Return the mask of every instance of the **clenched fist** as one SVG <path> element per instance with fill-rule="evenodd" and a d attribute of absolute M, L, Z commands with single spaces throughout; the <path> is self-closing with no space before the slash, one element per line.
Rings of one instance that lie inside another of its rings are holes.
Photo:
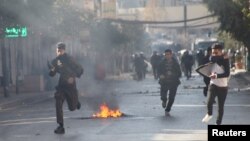
<path fill-rule="evenodd" d="M 66 81 L 70 84 L 73 84 L 74 80 L 74 79 L 75 78 L 71 77 Z"/>

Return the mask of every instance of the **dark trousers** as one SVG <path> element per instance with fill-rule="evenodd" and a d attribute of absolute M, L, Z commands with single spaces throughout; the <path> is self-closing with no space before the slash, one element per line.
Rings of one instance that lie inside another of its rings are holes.
<path fill-rule="evenodd" d="M 188 64 L 185 64 L 185 75 L 188 80 L 192 75 L 192 65 Z"/>
<path fill-rule="evenodd" d="M 137 80 L 142 80 L 143 78 L 143 74 L 144 76 L 142 68 L 136 68 L 135 70 L 137 78 Z"/>
<path fill-rule="evenodd" d="M 224 112 L 224 105 L 226 98 L 228 90 L 228 87 L 219 87 L 213 84 L 211 85 L 209 85 L 208 94 L 207 105 L 208 115 L 212 115 L 213 113 L 213 102 L 215 101 L 215 97 L 217 97 L 218 103 L 218 112 L 217 117 L 216 124 L 220 125 L 221 124 Z"/>
<path fill-rule="evenodd" d="M 155 79 L 158 79 L 158 73 L 157 66 L 152 66 L 153 74 Z"/>
<path fill-rule="evenodd" d="M 161 98 L 162 102 L 167 102 L 167 105 L 165 111 L 170 112 L 172 106 L 174 102 L 177 90 L 178 84 L 177 86 L 173 86 L 161 85 L 161 92 L 160 90 Z"/>
<path fill-rule="evenodd" d="M 203 80 L 205 84 L 205 87 L 203 89 L 203 93 L 205 97 L 207 97 L 208 87 L 209 87 L 210 79 L 209 77 L 204 77 Z"/>
<path fill-rule="evenodd" d="M 68 106 L 69 110 L 72 111 L 76 110 L 78 102 L 78 97 L 77 90 L 57 90 L 55 93 L 56 107 L 56 111 L 57 123 L 61 125 L 63 125 L 64 124 L 63 119 L 63 104 L 65 99 L 66 99 Z"/>

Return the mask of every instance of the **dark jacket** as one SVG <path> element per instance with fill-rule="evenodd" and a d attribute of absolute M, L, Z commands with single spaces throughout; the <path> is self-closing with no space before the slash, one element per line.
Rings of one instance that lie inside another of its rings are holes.
<path fill-rule="evenodd" d="M 217 78 L 222 78 L 231 76 L 230 75 L 230 67 L 229 60 L 228 58 L 224 58 L 224 56 L 214 56 L 212 57 L 211 58 L 211 62 L 216 63 L 224 69 L 224 73 L 220 74 L 217 74 Z"/>
<path fill-rule="evenodd" d="M 77 71 L 78 69 L 82 69 L 83 72 L 83 68 L 78 63 L 74 61 L 72 57 L 65 53 L 64 55 L 59 56 L 52 60 L 52 65 L 55 69 L 54 71 L 50 70 L 49 75 L 51 76 L 55 76 L 57 72 L 58 73 L 60 74 L 59 80 L 57 88 L 67 88 L 71 87 L 76 88 L 75 78 L 79 75 Z M 75 81 L 71 84 L 68 83 L 68 80 L 71 76 L 74 80 Z"/>
<path fill-rule="evenodd" d="M 162 58 L 161 57 L 161 56 L 155 54 L 153 55 L 152 55 L 150 59 L 150 64 L 151 62 L 152 67 L 158 67 L 159 64 Z"/>
<path fill-rule="evenodd" d="M 168 65 L 167 59 L 163 59 L 159 65 L 158 70 L 158 72 L 160 76 L 163 75 L 164 77 L 164 78 L 159 80 L 159 83 L 162 85 L 167 85 L 176 86 L 180 84 L 181 71 L 180 66 L 177 60 L 173 58 L 172 61 L 172 67 L 170 68 L 169 69 L 167 63 Z M 167 72 L 170 71 L 169 73 Z"/>

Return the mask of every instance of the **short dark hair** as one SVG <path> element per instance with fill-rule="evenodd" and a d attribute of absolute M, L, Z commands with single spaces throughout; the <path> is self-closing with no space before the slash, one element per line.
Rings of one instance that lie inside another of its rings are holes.
<path fill-rule="evenodd" d="M 166 48 L 165 53 L 170 52 L 168 53 L 172 53 L 172 50 L 171 49 L 167 49 Z"/>
<path fill-rule="evenodd" d="M 65 43 L 61 42 L 59 42 L 58 44 L 57 42 L 57 47 L 58 49 L 62 49 L 65 50 L 66 48 L 66 47 Z"/>
<path fill-rule="evenodd" d="M 223 46 L 221 44 L 217 43 L 216 43 L 212 45 L 212 49 L 218 49 L 222 50 L 223 48 Z"/>
<path fill-rule="evenodd" d="M 210 45 L 207 49 L 207 52 L 209 52 L 213 49 L 212 48 Z"/>

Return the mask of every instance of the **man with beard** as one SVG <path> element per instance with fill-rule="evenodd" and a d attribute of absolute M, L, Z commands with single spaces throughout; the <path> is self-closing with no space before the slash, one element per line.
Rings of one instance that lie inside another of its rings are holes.
<path fill-rule="evenodd" d="M 168 49 L 166 50 L 165 51 L 165 57 L 160 63 L 158 67 L 159 75 L 160 76 L 159 83 L 161 87 L 160 89 L 160 93 L 162 102 L 162 106 L 165 110 L 165 116 L 169 116 L 170 115 L 169 113 L 174 102 L 178 86 L 180 83 L 181 71 L 179 63 L 173 56 L 173 54 L 172 50 Z M 169 91 L 169 95 L 168 93 Z M 167 96 L 168 95 L 170 96 Z"/>
<path fill-rule="evenodd" d="M 50 70 L 49 75 L 53 77 L 54 76 L 58 73 L 60 74 L 58 85 L 56 87 L 55 97 L 56 103 L 56 114 L 57 122 L 59 125 L 54 131 L 54 133 L 59 134 L 63 134 L 65 133 L 63 116 L 63 103 L 66 98 L 69 110 L 72 111 L 77 110 L 75 109 L 80 109 L 81 105 L 79 101 L 78 100 L 78 93 L 76 85 L 76 77 L 79 77 L 78 78 L 83 74 L 83 70 L 82 66 L 75 62 L 75 60 L 65 52 L 66 46 L 64 43 L 61 42 L 57 44 L 57 58 L 53 59 L 51 64 L 49 63 L 48 62 L 48 66 Z"/>
<path fill-rule="evenodd" d="M 203 119 L 202 118 L 202 122 L 208 123 L 209 121 L 210 120 L 211 120 L 213 112 L 213 103 L 215 99 L 215 97 L 217 97 L 218 107 L 218 113 L 217 117 L 216 124 L 219 125 L 222 123 L 222 120 L 224 112 L 224 105 L 228 91 L 228 82 L 230 74 L 230 69 L 229 60 L 227 56 L 224 56 L 223 51 L 222 53 L 223 47 L 221 44 L 214 44 L 212 47 L 212 51 L 211 62 L 220 65 L 216 67 L 212 67 L 210 78 L 211 79 L 210 82 L 208 90 L 207 109 L 207 113 Z M 224 71 L 219 71 L 221 69 Z"/>

